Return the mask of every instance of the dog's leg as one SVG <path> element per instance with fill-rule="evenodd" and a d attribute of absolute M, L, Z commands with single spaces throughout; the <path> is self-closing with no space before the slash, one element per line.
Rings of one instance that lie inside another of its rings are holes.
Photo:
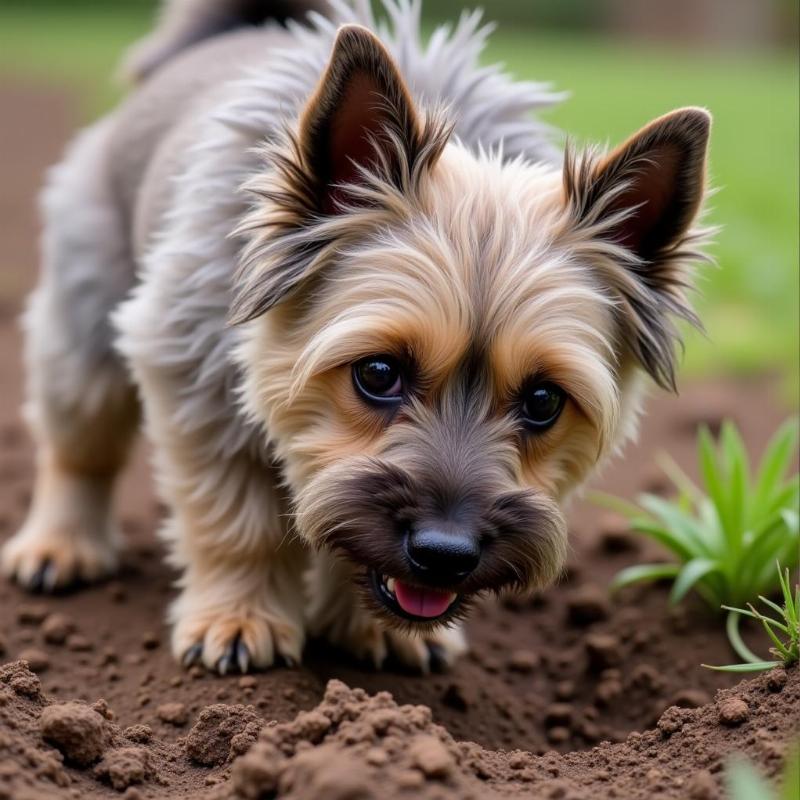
<path fill-rule="evenodd" d="M 162 245 L 147 256 L 142 284 L 113 318 L 121 335 L 117 344 L 130 363 L 143 401 L 146 431 L 153 445 L 158 491 L 172 512 L 162 533 L 170 547 L 172 564 L 182 571 L 180 594 L 170 610 L 174 656 L 186 665 L 199 661 L 220 672 L 268 667 L 280 658 L 288 662 L 300 661 L 304 639 L 302 578 L 306 557 L 305 548 L 289 533 L 287 511 L 281 495 L 279 475 L 272 464 L 263 432 L 240 413 L 237 375 L 230 356 L 239 335 L 237 329 L 225 326 L 229 281 L 236 255 L 235 246 L 226 235 L 227 216 L 198 230 L 183 253 L 184 239 L 165 233 Z M 230 249 L 211 261 L 204 260 L 213 248 Z"/>
<path fill-rule="evenodd" d="M 24 323 L 26 338 L 27 397 L 25 415 L 37 443 L 37 470 L 32 505 L 23 527 L 2 549 L 2 570 L 32 590 L 54 590 L 79 581 L 93 581 L 111 572 L 117 564 L 117 536 L 111 520 L 111 498 L 114 479 L 124 462 L 137 425 L 138 401 L 123 365 L 113 350 L 109 313 L 130 288 L 134 274 L 122 226 L 107 184 L 103 152 L 108 123 L 102 121 L 79 137 L 51 178 L 43 197 L 44 222 L 43 267 L 39 285 L 30 300 Z"/>
<path fill-rule="evenodd" d="M 222 673 L 269 667 L 279 658 L 290 664 L 300 662 L 304 641 L 302 579 L 306 558 L 305 549 L 289 535 L 274 469 L 248 453 L 209 458 L 209 436 L 213 442 L 213 432 L 206 429 L 201 437 L 183 436 L 168 426 L 168 417 L 159 403 L 165 399 L 163 391 L 148 389 L 145 381 L 147 424 L 154 437 L 160 490 L 172 508 L 172 515 L 163 533 L 171 548 L 171 562 L 183 571 L 180 594 L 170 609 L 174 657 L 188 666 L 197 661 Z"/>
<path fill-rule="evenodd" d="M 304 642 L 302 576 L 307 558 L 303 547 L 287 533 L 272 469 L 245 456 L 204 464 L 194 463 L 185 448 L 165 469 L 169 453 L 160 454 L 162 487 L 171 499 L 174 514 L 165 532 L 173 547 L 173 562 L 183 569 L 180 594 L 169 612 L 173 626 L 172 645 L 175 657 L 187 665 L 199 661 L 221 673 L 268 667 L 280 658 L 289 664 L 300 662 Z"/>
<path fill-rule="evenodd" d="M 457 658 L 467 651 L 467 643 L 460 623 L 418 635 L 386 627 L 363 605 L 354 586 L 352 567 L 324 551 L 315 555 L 313 565 L 307 576 L 307 594 L 309 598 L 309 630 L 312 635 L 325 637 L 333 644 L 381 668 L 389 655 L 406 667 L 425 673 L 434 668 L 451 666 Z"/>

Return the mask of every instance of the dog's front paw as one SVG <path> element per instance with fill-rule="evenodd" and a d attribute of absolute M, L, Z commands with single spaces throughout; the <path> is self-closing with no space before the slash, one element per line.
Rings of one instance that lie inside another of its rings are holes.
<path fill-rule="evenodd" d="M 96 582 L 113 573 L 118 567 L 117 547 L 113 536 L 84 529 L 80 524 L 51 524 L 38 520 L 34 515 L 24 527 L 3 546 L 0 561 L 3 573 L 31 592 L 52 592 L 65 589 L 78 584 Z"/>
<path fill-rule="evenodd" d="M 465 636 L 460 625 L 442 628 L 420 635 L 405 633 L 401 631 L 389 630 L 385 632 L 390 654 L 403 665 L 426 674 L 432 670 L 438 671 L 452 667 L 457 659 L 466 653 L 468 648 Z"/>
<path fill-rule="evenodd" d="M 285 614 L 275 607 L 270 608 L 269 603 L 247 602 L 211 607 L 203 605 L 201 597 L 183 594 L 172 611 L 173 622 L 172 647 L 175 656 L 186 668 L 198 662 L 222 675 L 236 671 L 245 673 L 251 670 L 268 668 L 280 660 L 290 666 L 300 663 L 304 641 L 304 632 L 299 620 Z"/>
<path fill-rule="evenodd" d="M 462 629 L 459 625 L 435 630 L 421 634 L 408 633 L 384 627 L 379 621 L 364 611 L 329 627 L 323 633 L 332 644 L 351 653 L 360 660 L 370 662 L 377 668 L 382 668 L 386 662 L 392 660 L 411 670 L 425 674 L 452 666 L 458 658 L 467 651 L 467 643 Z"/>

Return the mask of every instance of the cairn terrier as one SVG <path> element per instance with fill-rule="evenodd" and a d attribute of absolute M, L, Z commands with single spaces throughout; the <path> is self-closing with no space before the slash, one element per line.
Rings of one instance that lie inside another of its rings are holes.
<path fill-rule="evenodd" d="M 38 446 L 38 473 L 28 521 L 2 550 L 3 571 L 31 590 L 48 591 L 104 577 L 117 567 L 119 540 L 112 516 L 112 489 L 141 420 L 152 444 L 158 489 L 170 511 L 162 532 L 181 578 L 170 616 L 175 658 L 225 673 L 300 661 L 306 634 L 322 637 L 380 666 L 388 655 L 423 672 L 435 661 L 448 664 L 466 649 L 459 621 L 481 593 L 543 587 L 560 572 L 567 548 L 564 503 L 590 472 L 634 432 L 645 376 L 674 388 L 676 320 L 698 323 L 686 297 L 708 231 L 699 225 L 710 118 L 705 110 L 687 107 L 658 118 L 611 152 L 554 148 L 551 133 L 532 113 L 559 99 L 544 84 L 520 83 L 477 61 L 487 33 L 474 13 L 421 44 L 418 3 L 385 0 L 386 23 L 377 23 L 367 2 L 276 2 L 249 0 L 167 0 L 157 29 L 127 60 L 136 86 L 121 106 L 80 135 L 49 179 L 44 196 L 43 270 L 26 314 L 27 417 Z"/>

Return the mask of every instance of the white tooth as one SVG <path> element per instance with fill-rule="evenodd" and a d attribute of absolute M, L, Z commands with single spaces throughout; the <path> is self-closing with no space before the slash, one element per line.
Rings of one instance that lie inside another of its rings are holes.
<path fill-rule="evenodd" d="M 391 577 L 386 579 L 385 584 L 387 589 L 393 594 L 395 593 L 396 579 Z"/>
<path fill-rule="evenodd" d="M 450 593 L 449 599 L 449 603 L 451 604 L 457 599 L 458 595 L 455 593 Z"/>

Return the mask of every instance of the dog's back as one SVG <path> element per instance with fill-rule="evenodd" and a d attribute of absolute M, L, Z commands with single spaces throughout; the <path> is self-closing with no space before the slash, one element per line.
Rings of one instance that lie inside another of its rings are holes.
<path fill-rule="evenodd" d="M 196 140 L 197 122 L 225 100 L 225 86 L 249 68 L 264 68 L 275 52 L 290 45 L 291 35 L 282 24 L 290 18 L 299 20 L 322 3 L 304 0 L 167 0 L 155 31 L 132 48 L 124 60 L 123 73 L 137 87 L 114 114 L 109 139 L 109 178 L 131 230 L 132 249 L 138 253 L 145 247 L 169 201 L 170 178 L 181 170 L 181 158 Z"/>
<path fill-rule="evenodd" d="M 545 84 L 514 82 L 495 68 L 480 68 L 477 61 L 489 28 L 480 28 L 480 14 L 464 16 L 449 38 L 441 30 L 425 49 L 420 40 L 418 9 L 411 5 L 387 3 L 394 30 L 383 29 L 376 21 L 367 2 L 292 0 L 168 0 L 156 31 L 133 48 L 126 61 L 126 72 L 139 86 L 115 113 L 110 142 L 110 178 L 132 230 L 132 250 L 139 255 L 149 243 L 166 209 L 174 177 L 186 170 L 188 154 L 200 141 L 210 119 L 246 131 L 242 151 L 269 138 L 303 107 L 325 66 L 338 25 L 354 21 L 376 31 L 395 58 L 415 97 L 426 105 L 448 105 L 453 111 L 456 135 L 473 149 L 502 147 L 509 158 L 522 154 L 535 161 L 555 156 L 544 126 L 529 113 L 558 99 Z"/>

